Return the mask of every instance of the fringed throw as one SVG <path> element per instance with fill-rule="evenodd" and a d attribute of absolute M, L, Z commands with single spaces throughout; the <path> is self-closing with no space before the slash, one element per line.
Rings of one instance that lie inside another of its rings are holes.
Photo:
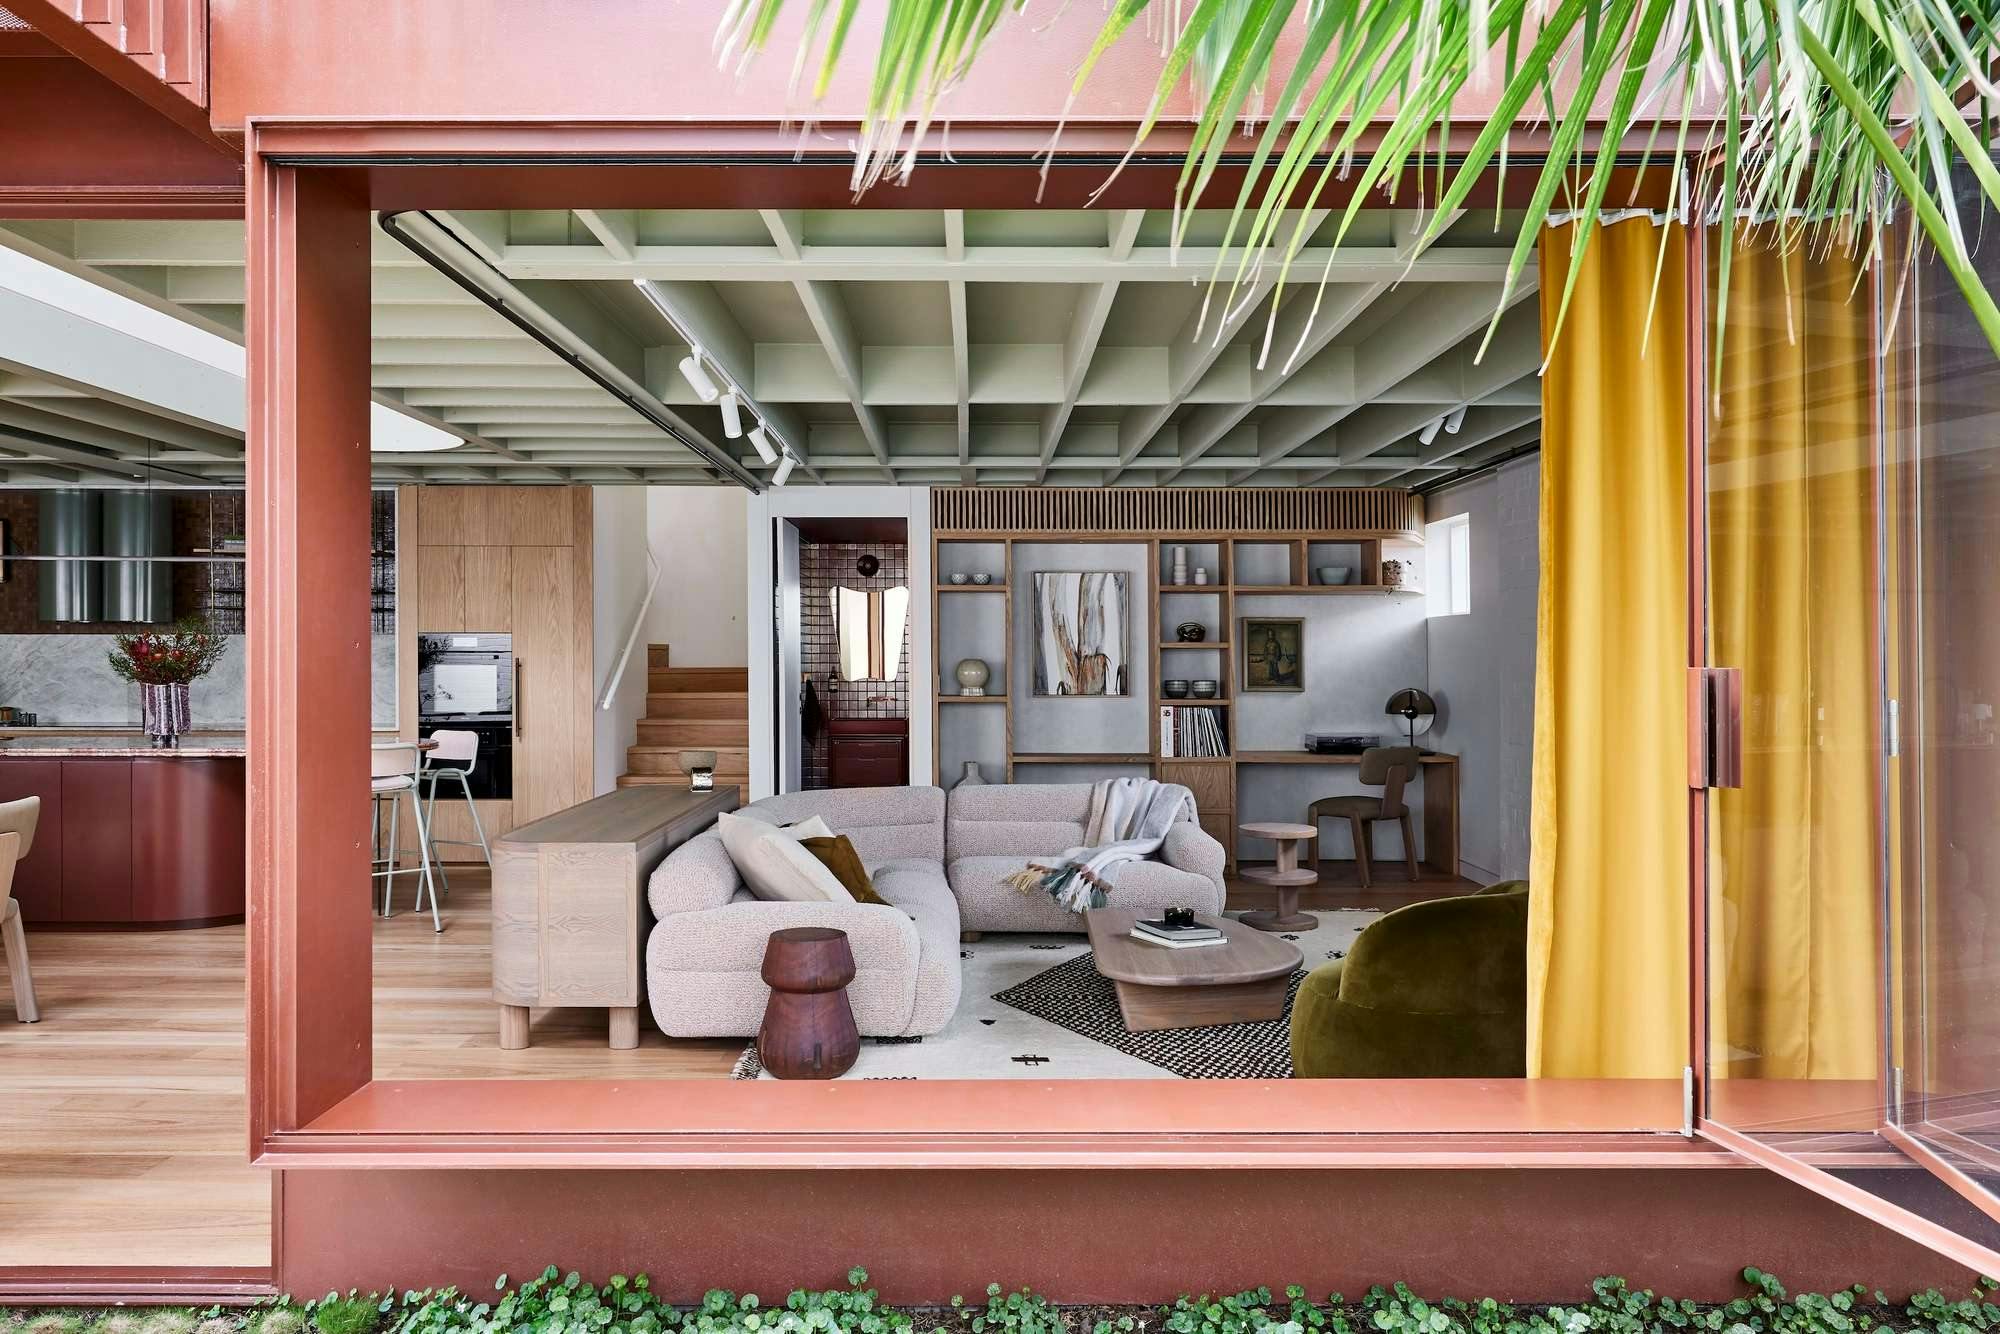
<path fill-rule="evenodd" d="M 1085 845 L 1068 851 L 1053 863 L 1031 862 L 1004 882 L 1022 892 L 1046 892 L 1057 905 L 1074 912 L 1105 906 L 1120 866 L 1154 856 L 1171 827 L 1184 814 L 1194 819 L 1195 801 L 1188 788 L 1147 778 L 1121 778 L 1098 781 L 1093 787 Z"/>

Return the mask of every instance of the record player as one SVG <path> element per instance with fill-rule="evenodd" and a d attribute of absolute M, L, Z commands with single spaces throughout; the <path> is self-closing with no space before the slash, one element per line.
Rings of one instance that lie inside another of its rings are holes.
<path fill-rule="evenodd" d="M 1304 739 L 1303 749 L 1308 753 L 1326 755 L 1360 755 L 1363 751 L 1383 745 L 1379 735 L 1331 733 L 1306 733 Z"/>

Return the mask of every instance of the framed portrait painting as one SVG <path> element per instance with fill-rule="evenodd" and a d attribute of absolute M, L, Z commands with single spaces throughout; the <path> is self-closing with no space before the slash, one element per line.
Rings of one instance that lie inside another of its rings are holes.
<path fill-rule="evenodd" d="M 1303 620 L 1299 618 L 1243 618 L 1240 624 L 1243 658 L 1242 691 L 1297 692 L 1304 690 L 1303 665 Z"/>

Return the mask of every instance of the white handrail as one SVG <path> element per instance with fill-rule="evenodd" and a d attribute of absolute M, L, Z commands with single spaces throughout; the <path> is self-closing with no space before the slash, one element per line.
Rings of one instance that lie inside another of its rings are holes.
<path fill-rule="evenodd" d="M 598 705 L 600 712 L 609 709 L 628 663 L 630 656 L 643 628 L 645 619 L 662 574 L 661 568 L 649 547 L 647 554 L 650 576 L 645 595 L 635 616 L 617 663 L 605 686 Z"/>

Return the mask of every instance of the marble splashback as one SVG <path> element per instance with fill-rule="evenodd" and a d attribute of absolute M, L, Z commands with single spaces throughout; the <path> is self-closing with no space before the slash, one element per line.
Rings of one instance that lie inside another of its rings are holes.
<path fill-rule="evenodd" d="M 107 663 L 114 639 L 112 635 L 0 635 L 0 703 L 38 714 L 38 725 L 70 727 L 138 727 L 141 719 L 138 688 L 118 678 Z M 209 676 L 196 683 L 191 692 L 191 712 L 197 729 L 236 728 L 246 725 L 246 639 L 231 635 L 223 659 Z M 372 636 L 372 727 L 396 727 L 396 643 L 394 635 Z"/>

